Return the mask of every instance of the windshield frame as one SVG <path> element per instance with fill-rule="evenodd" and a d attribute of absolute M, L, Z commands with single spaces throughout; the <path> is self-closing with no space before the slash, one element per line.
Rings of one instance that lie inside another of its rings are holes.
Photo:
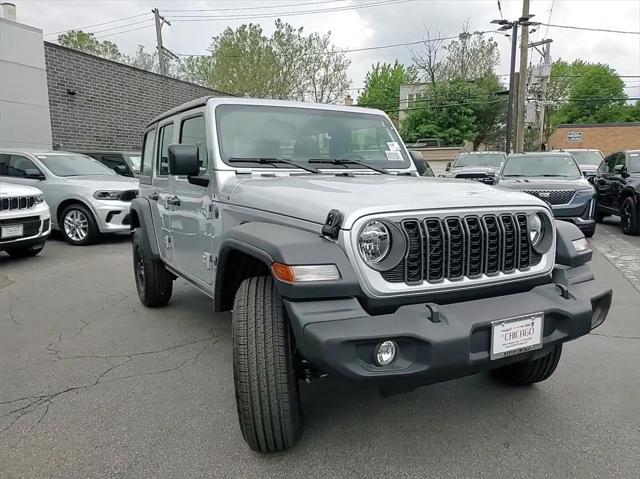
<path fill-rule="evenodd" d="M 504 153 L 496 152 L 470 152 L 466 153 L 460 153 L 456 158 L 452 164 L 451 168 L 496 168 L 496 169 L 500 168 L 506 159 L 506 155 Z M 500 156 L 501 158 L 500 164 L 496 165 L 459 165 L 458 163 L 461 159 L 465 158 L 474 157 L 480 158 L 485 157 L 497 157 Z"/>
<path fill-rule="evenodd" d="M 33 155 L 44 168 L 51 174 L 56 177 L 63 178 L 93 176 L 119 176 L 115 172 L 97 160 L 89 156 L 80 153 L 54 152 L 49 152 L 45 153 L 37 153 Z M 87 173 L 81 174 L 61 174 L 54 169 L 52 169 L 48 161 L 48 157 L 64 157 L 83 158 L 94 165 L 99 166 L 102 172 Z"/>
<path fill-rule="evenodd" d="M 550 153 L 530 154 L 512 154 L 507 157 L 500 171 L 500 178 L 554 178 L 572 180 L 584 178 L 581 170 L 575 159 L 571 154 L 554 153 L 548 152 Z M 575 176 L 561 175 L 546 175 L 542 173 L 538 175 L 511 175 L 505 174 L 505 171 L 510 162 L 515 159 L 526 158 L 533 159 L 531 158 L 550 157 L 555 155 L 559 159 L 564 158 L 572 160 L 576 170 Z"/>
<path fill-rule="evenodd" d="M 297 110 L 304 114 L 343 117 L 353 115 L 354 119 L 380 121 L 397 147 L 397 153 L 402 160 L 369 161 L 365 157 L 363 161 L 358 155 L 357 159 L 373 166 L 391 171 L 397 170 L 404 171 L 410 171 L 415 169 L 402 139 L 392 122 L 384 114 L 364 110 L 360 111 L 356 108 L 342 109 L 329 107 L 325 108 L 312 104 L 307 105 L 301 104 L 273 103 L 249 102 L 240 101 L 218 103 L 213 105 L 213 113 L 215 133 L 217 160 L 221 162 L 220 166 L 236 170 L 247 171 L 255 170 L 275 172 L 274 170 L 280 170 L 284 172 L 299 171 L 299 169 L 284 163 L 272 164 L 247 163 L 240 166 L 236 163 L 231 164 L 227 160 L 232 157 L 238 158 L 238 155 L 224 152 L 223 123 L 225 114 L 242 108 L 251 109 L 280 110 L 285 113 Z M 374 173 L 371 169 L 356 164 L 328 165 L 324 167 L 311 163 L 306 159 L 302 160 L 289 158 L 287 154 L 278 157 L 308 167 L 314 167 L 319 169 L 323 172 L 348 171 Z M 279 158 L 272 155 L 263 155 L 261 156 Z M 328 155 L 325 159 L 335 159 Z M 344 155 L 336 159 L 344 159 Z"/>

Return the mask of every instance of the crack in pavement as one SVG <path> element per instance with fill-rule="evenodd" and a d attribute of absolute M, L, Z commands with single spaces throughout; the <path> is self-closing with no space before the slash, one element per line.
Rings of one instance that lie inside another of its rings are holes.
<path fill-rule="evenodd" d="M 592 332 L 588 334 L 595 336 L 599 336 L 609 338 L 619 339 L 640 340 L 640 337 L 633 336 L 613 335 L 609 335 L 601 333 L 594 333 Z"/>
<path fill-rule="evenodd" d="M 45 410 L 39 419 L 29 430 L 27 434 L 34 430 L 44 419 L 48 413 L 52 401 L 57 398 L 70 392 L 89 389 L 97 385 L 131 378 L 158 375 L 181 370 L 189 362 L 196 364 L 202 353 L 209 347 L 218 343 L 221 339 L 215 336 L 205 338 L 157 350 L 132 353 L 127 355 L 91 356 L 77 356 L 77 358 L 92 358 L 96 357 L 104 360 L 121 359 L 125 360 L 112 365 L 100 373 L 93 382 L 78 386 L 72 386 L 53 393 L 28 396 L 0 402 L 0 405 L 6 405 L 28 400 L 26 405 L 11 410 L 0 417 L 16 416 L 6 427 L 0 430 L 1 435 L 10 429 L 22 418 L 33 412 L 40 406 L 46 406 Z M 184 360 L 174 367 L 137 374 L 133 374 L 107 379 L 102 379 L 109 373 L 127 364 L 137 357 L 171 351 L 181 348 L 203 343 L 208 342 L 198 350 L 196 354 Z"/>

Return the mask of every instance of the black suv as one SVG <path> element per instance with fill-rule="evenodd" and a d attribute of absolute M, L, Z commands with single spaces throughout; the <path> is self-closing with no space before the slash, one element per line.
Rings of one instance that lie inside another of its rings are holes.
<path fill-rule="evenodd" d="M 591 179 L 596 189 L 596 221 L 601 221 L 605 217 L 611 215 L 620 215 L 623 233 L 630 235 L 640 235 L 640 150 L 627 150 L 613 153 L 604 158 L 598 169 L 595 177 Z"/>
<path fill-rule="evenodd" d="M 137 177 L 140 171 L 141 153 L 139 152 L 102 151 L 94 151 L 88 152 L 82 152 L 82 154 L 89 156 L 97 160 L 120 175 L 130 177 Z"/>

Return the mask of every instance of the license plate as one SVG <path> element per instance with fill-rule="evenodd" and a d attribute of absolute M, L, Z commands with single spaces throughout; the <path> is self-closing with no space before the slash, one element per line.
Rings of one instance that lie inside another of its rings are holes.
<path fill-rule="evenodd" d="M 543 324 L 544 313 L 540 312 L 494 321 L 492 323 L 492 334 L 490 358 L 495 359 L 531 351 L 542 347 Z"/>
<path fill-rule="evenodd" d="M 23 235 L 23 224 L 13 225 L 2 226 L 0 233 L 0 237 L 4 238 L 8 238 L 19 237 Z"/>

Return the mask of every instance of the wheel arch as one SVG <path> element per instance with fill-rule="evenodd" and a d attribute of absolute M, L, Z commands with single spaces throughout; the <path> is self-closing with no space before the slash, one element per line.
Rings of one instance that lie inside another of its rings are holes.
<path fill-rule="evenodd" d="M 89 210 L 94 217 L 94 221 L 96 218 L 96 214 L 93 208 L 85 201 L 75 197 L 71 197 L 73 198 L 68 198 L 62 201 L 58 204 L 55 217 L 59 228 L 61 227 L 61 216 L 64 210 L 69 206 L 73 204 L 79 204 L 83 206 Z"/>

